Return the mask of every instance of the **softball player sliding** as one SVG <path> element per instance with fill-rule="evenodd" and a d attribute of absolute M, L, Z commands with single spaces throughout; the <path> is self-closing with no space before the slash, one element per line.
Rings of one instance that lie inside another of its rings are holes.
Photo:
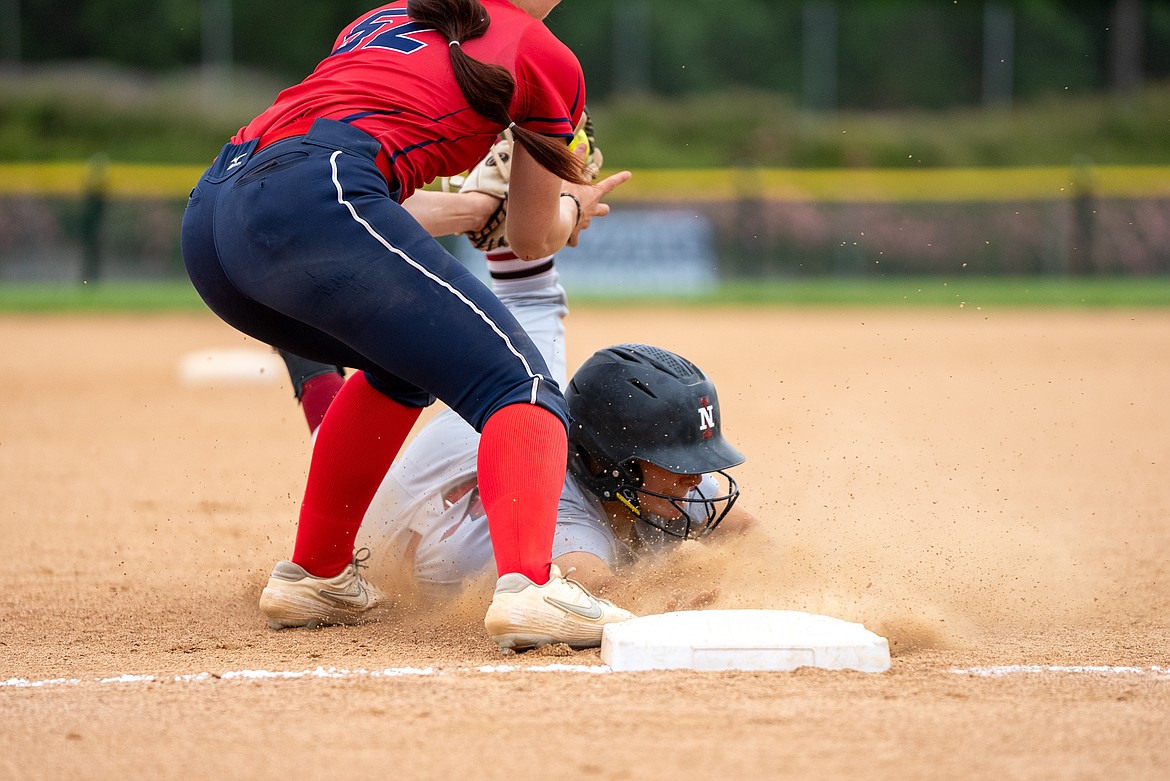
<path fill-rule="evenodd" d="M 549 257 L 542 270 L 525 273 L 503 250 L 487 253 L 493 292 L 509 307 L 540 349 L 559 384 L 566 387 L 573 420 L 569 436 L 570 464 L 559 502 L 552 562 L 591 590 L 605 590 L 629 563 L 644 555 L 665 552 L 682 539 L 704 537 L 720 525 L 721 533 L 748 528 L 755 520 L 735 503 L 740 490 L 725 471 L 745 460 L 722 436 L 719 404 L 714 385 L 697 366 L 670 351 L 644 344 L 616 345 L 596 352 L 565 386 L 565 294 Z M 427 598 L 448 599 L 492 566 L 492 541 L 477 487 L 477 432 L 450 410 L 443 410 L 422 428 L 389 471 L 370 506 L 360 537 L 377 572 L 404 572 Z M 327 386 L 306 387 L 297 377 L 323 377 L 341 383 L 339 370 L 284 354 L 302 403 L 327 404 Z M 314 416 L 304 409 L 312 431 Z"/>
<path fill-rule="evenodd" d="M 507 239 L 519 259 L 542 258 L 575 241 L 594 217 L 609 213 L 601 198 L 628 178 L 626 171 L 590 187 L 567 145 L 582 114 L 586 88 L 577 59 L 541 23 L 558 0 L 397 0 L 366 13 L 340 33 L 332 51 L 304 81 L 281 92 L 272 106 L 235 134 L 197 184 L 183 216 L 182 243 L 187 272 L 204 301 L 226 322 L 259 340 L 313 360 L 360 369 L 331 403 L 318 431 L 291 560 L 276 563 L 259 605 L 273 627 L 357 622 L 380 598 L 354 561 L 354 540 L 370 502 L 423 407 L 440 398 L 481 434 L 477 462 L 479 496 L 485 507 L 499 578 L 485 624 L 500 646 L 522 648 L 546 643 L 597 644 L 603 626 L 632 614 L 594 596 L 551 565 L 551 551 L 567 453 L 567 402 L 534 344 L 504 305 L 426 233 L 400 203 L 426 182 L 466 170 L 484 155 L 500 132 L 509 129 L 516 143 L 511 172 Z"/>
<path fill-rule="evenodd" d="M 638 557 L 666 552 L 682 539 L 703 537 L 719 526 L 722 534 L 751 525 L 753 518 L 735 503 L 740 490 L 725 471 L 745 460 L 722 436 L 719 405 L 713 384 L 697 366 L 671 352 L 641 343 L 601 349 L 583 364 L 566 387 L 573 420 L 569 436 L 570 465 L 560 497 L 552 562 L 591 590 L 603 591 Z M 478 434 L 454 413 L 445 409 L 423 427 L 391 468 L 369 508 L 360 543 L 368 547 L 377 572 L 395 568 L 411 576 L 423 595 L 440 599 L 452 596 L 492 566 L 493 546 L 477 485 L 476 456 Z M 493 291 L 509 306 L 544 354 L 558 382 L 565 384 L 565 296 L 553 268 L 530 278 L 493 280 Z"/>

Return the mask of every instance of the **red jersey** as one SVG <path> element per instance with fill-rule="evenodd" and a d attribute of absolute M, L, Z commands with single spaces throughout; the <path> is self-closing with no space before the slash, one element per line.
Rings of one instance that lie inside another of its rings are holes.
<path fill-rule="evenodd" d="M 272 106 L 239 131 L 232 140 L 236 143 L 251 140 L 303 118 L 346 119 L 381 142 L 402 192 L 402 199 L 437 177 L 455 175 L 471 168 L 485 155 L 503 127 L 472 111 L 455 81 L 446 41 L 439 33 L 408 18 L 405 0 L 396 0 L 362 16 L 339 34 L 331 54 L 302 82 L 281 92 Z M 516 84 L 509 115 L 518 125 L 541 134 L 571 138 L 585 103 L 584 77 L 575 55 L 548 30 L 546 26 L 506 0 L 481 0 L 492 20 L 484 36 L 462 43 L 465 53 L 479 60 L 503 66 L 512 74 Z"/>

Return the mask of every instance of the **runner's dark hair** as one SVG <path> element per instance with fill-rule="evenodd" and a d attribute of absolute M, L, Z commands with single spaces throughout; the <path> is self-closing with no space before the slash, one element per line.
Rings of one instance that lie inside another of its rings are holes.
<path fill-rule="evenodd" d="M 449 42 L 448 49 L 456 81 L 472 109 L 486 118 L 507 127 L 513 123 L 509 111 L 515 86 L 513 77 L 505 67 L 480 61 L 465 53 L 461 44 L 483 35 L 491 22 L 484 6 L 477 0 L 408 0 L 407 9 L 409 17 L 436 30 Z M 569 149 L 566 141 L 527 130 L 518 125 L 510 127 L 515 141 L 523 145 L 535 161 L 547 170 L 565 180 L 579 184 L 587 184 L 582 163 Z"/>

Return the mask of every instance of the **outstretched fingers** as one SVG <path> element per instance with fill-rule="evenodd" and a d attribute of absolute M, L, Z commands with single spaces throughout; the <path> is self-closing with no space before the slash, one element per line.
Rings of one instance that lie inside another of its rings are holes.
<path fill-rule="evenodd" d="M 632 172 L 628 171 L 621 171 L 595 183 L 593 187 L 600 191 L 600 197 L 604 197 L 615 189 L 629 180 L 632 176 Z"/>
<path fill-rule="evenodd" d="M 577 246 L 580 232 L 588 228 L 593 218 L 607 216 L 610 212 L 610 206 L 601 200 L 627 181 L 632 177 L 632 173 L 628 171 L 621 171 L 591 185 L 566 186 L 566 191 L 572 193 L 579 199 L 581 206 L 581 218 L 571 234 L 568 242 L 569 246 Z"/>

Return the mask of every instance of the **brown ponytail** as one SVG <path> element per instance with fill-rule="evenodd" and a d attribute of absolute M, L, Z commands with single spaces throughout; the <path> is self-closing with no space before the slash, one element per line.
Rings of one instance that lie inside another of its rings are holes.
<path fill-rule="evenodd" d="M 473 110 L 490 120 L 511 128 L 514 140 L 524 145 L 535 161 L 547 170 L 561 178 L 577 184 L 588 184 L 589 180 L 584 176 L 582 163 L 568 150 L 568 145 L 559 140 L 513 125 L 509 110 L 515 86 L 512 75 L 502 66 L 482 62 L 467 55 L 460 44 L 483 35 L 491 22 L 480 0 L 408 0 L 407 9 L 409 17 L 436 30 L 449 42 L 448 48 L 455 78 L 461 91 Z"/>

